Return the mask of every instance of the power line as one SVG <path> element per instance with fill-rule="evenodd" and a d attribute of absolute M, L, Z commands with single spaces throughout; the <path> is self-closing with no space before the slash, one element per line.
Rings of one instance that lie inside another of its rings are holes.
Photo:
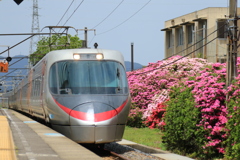
<path fill-rule="evenodd" d="M 82 4 L 84 1 L 85 0 L 82 0 L 80 3 L 71 15 L 63 25 L 63 26 L 70 20 L 73 15 L 78 9 Z"/>
<path fill-rule="evenodd" d="M 200 47 L 185 55 L 180 58 L 169 63 L 161 66 L 152 70 L 147 71 L 139 73 L 133 74 L 128 75 L 128 77 L 134 75 L 138 75 L 148 73 L 159 69 L 165 67 L 174 63 L 192 54 L 198 50 L 202 48 L 212 42 L 217 39 L 220 35 L 216 37 L 210 41 Z M 204 39 L 205 39 L 212 34 L 217 31 L 225 25 L 227 24 L 224 24 L 224 25 L 220 27 L 216 30 L 214 31 L 206 37 L 194 44 L 191 46 L 195 45 Z M 173 56 L 173 55 L 164 59 L 162 60 L 165 60 Z M 225 32 L 221 34 L 221 35 L 225 33 Z M 183 51 L 186 50 L 185 48 Z M 182 52 L 177 52 L 179 53 L 183 52 L 181 51 Z"/>
<path fill-rule="evenodd" d="M 111 11 L 113 12 L 111 12 L 101 21 L 96 25 L 93 27 L 91 28 L 95 28 L 105 21 L 109 16 L 113 14 L 114 10 L 115 12 L 117 8 L 122 4 L 124 0 L 123 0 Z M 89 43 L 89 46 L 91 44 L 96 35 L 95 34 Z"/>
<path fill-rule="evenodd" d="M 145 4 L 141 7 L 141 8 L 128 18 L 124 21 L 118 25 L 114 27 L 113 28 L 99 34 L 98 35 L 106 33 L 115 29 L 120 26 L 126 22 L 134 16 L 139 12 L 151 2 L 151 0 L 150 0 Z"/>
<path fill-rule="evenodd" d="M 113 11 L 108 14 L 103 20 L 93 27 L 91 28 L 95 28 L 105 21 L 118 7 L 122 4 L 124 0 L 122 0 L 113 10 Z"/>
<path fill-rule="evenodd" d="M 152 70 L 139 73 L 135 74 L 130 74 L 133 75 L 138 75 L 150 72 L 154 71 L 167 66 L 172 64 L 188 56 L 192 54 L 196 51 L 202 48 L 207 45 L 213 41 L 219 37 L 217 37 L 208 42 L 204 45 L 187 54 L 178 59 L 173 61 L 169 63 L 159 67 Z M 128 78 L 130 76 L 129 74 Z"/>
<path fill-rule="evenodd" d="M 63 15 L 59 21 L 56 26 L 58 26 L 61 21 L 68 11 L 72 5 L 75 0 L 73 0 Z"/>
<path fill-rule="evenodd" d="M 186 50 L 187 50 L 192 47 L 196 45 L 205 39 L 206 39 L 214 33 L 221 29 L 222 28 L 228 24 L 226 22 L 225 24 L 221 26 L 216 30 L 209 34 L 207 36 L 200 40 L 189 46 L 181 51 L 178 52 L 164 59 L 161 60 L 166 60 L 170 58 L 183 52 Z"/>
<path fill-rule="evenodd" d="M 88 44 L 89 46 L 91 44 L 96 35 L 94 35 Z"/>

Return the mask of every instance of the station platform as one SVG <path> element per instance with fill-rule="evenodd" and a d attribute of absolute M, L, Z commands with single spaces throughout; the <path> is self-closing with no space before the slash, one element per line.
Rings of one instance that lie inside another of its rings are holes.
<path fill-rule="evenodd" d="M 102 160 L 102 158 L 78 144 L 68 138 L 46 126 L 43 125 L 19 113 L 12 110 L 5 109 L 1 109 L 5 114 L 5 116 L 0 115 L 0 160 Z"/>
<path fill-rule="evenodd" d="M 97 155 L 89 150 L 78 144 L 61 134 L 52 129 L 17 112 L 12 110 L 4 109 L 0 109 L 2 111 L 3 115 L 0 114 L 0 160 L 102 160 L 102 158 Z M 122 145 L 126 145 L 144 152 L 148 153 L 166 160 L 194 160 L 190 158 L 165 151 L 149 147 L 130 141 L 124 139 L 118 143 Z"/>

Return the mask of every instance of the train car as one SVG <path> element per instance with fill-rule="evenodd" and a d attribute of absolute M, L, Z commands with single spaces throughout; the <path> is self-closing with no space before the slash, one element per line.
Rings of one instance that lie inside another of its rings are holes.
<path fill-rule="evenodd" d="M 112 50 L 98 49 L 83 48 L 77 49 L 56 50 L 50 52 L 30 70 L 29 74 L 14 89 L 10 95 L 4 97 L 8 99 L 10 108 L 24 112 L 36 117 L 43 119 L 52 126 L 52 128 L 73 140 L 79 143 L 88 143 L 99 144 L 112 142 L 121 140 L 123 135 L 127 118 L 129 113 L 131 100 L 129 91 L 124 62 L 124 58 L 120 52 Z"/>

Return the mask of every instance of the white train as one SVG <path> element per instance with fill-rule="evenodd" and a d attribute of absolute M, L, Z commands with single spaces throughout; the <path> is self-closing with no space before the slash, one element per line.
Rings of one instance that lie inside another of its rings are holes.
<path fill-rule="evenodd" d="M 81 49 L 71 49 L 51 51 L 31 69 L 27 77 L 17 86 L 12 91 L 5 94 L 3 98 L 8 98 L 8 104 L 10 108 L 24 112 L 36 117 L 43 119 L 52 126 L 52 128 L 65 135 L 71 139 L 79 143 L 94 143 L 96 144 L 107 143 L 121 140 L 123 135 L 126 122 L 129 113 L 131 100 L 127 80 L 123 57 L 121 53 L 117 51 L 101 49 L 92 49 L 85 48 Z"/>

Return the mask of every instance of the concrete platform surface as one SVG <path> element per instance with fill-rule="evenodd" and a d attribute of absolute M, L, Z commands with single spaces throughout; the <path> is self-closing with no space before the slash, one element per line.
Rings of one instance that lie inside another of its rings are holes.
<path fill-rule="evenodd" d="M 19 113 L 12 110 L 4 110 L 10 123 L 9 124 L 11 128 L 17 157 L 18 160 L 102 160 L 102 158 L 78 144 L 68 138 L 46 126 L 39 123 Z"/>

